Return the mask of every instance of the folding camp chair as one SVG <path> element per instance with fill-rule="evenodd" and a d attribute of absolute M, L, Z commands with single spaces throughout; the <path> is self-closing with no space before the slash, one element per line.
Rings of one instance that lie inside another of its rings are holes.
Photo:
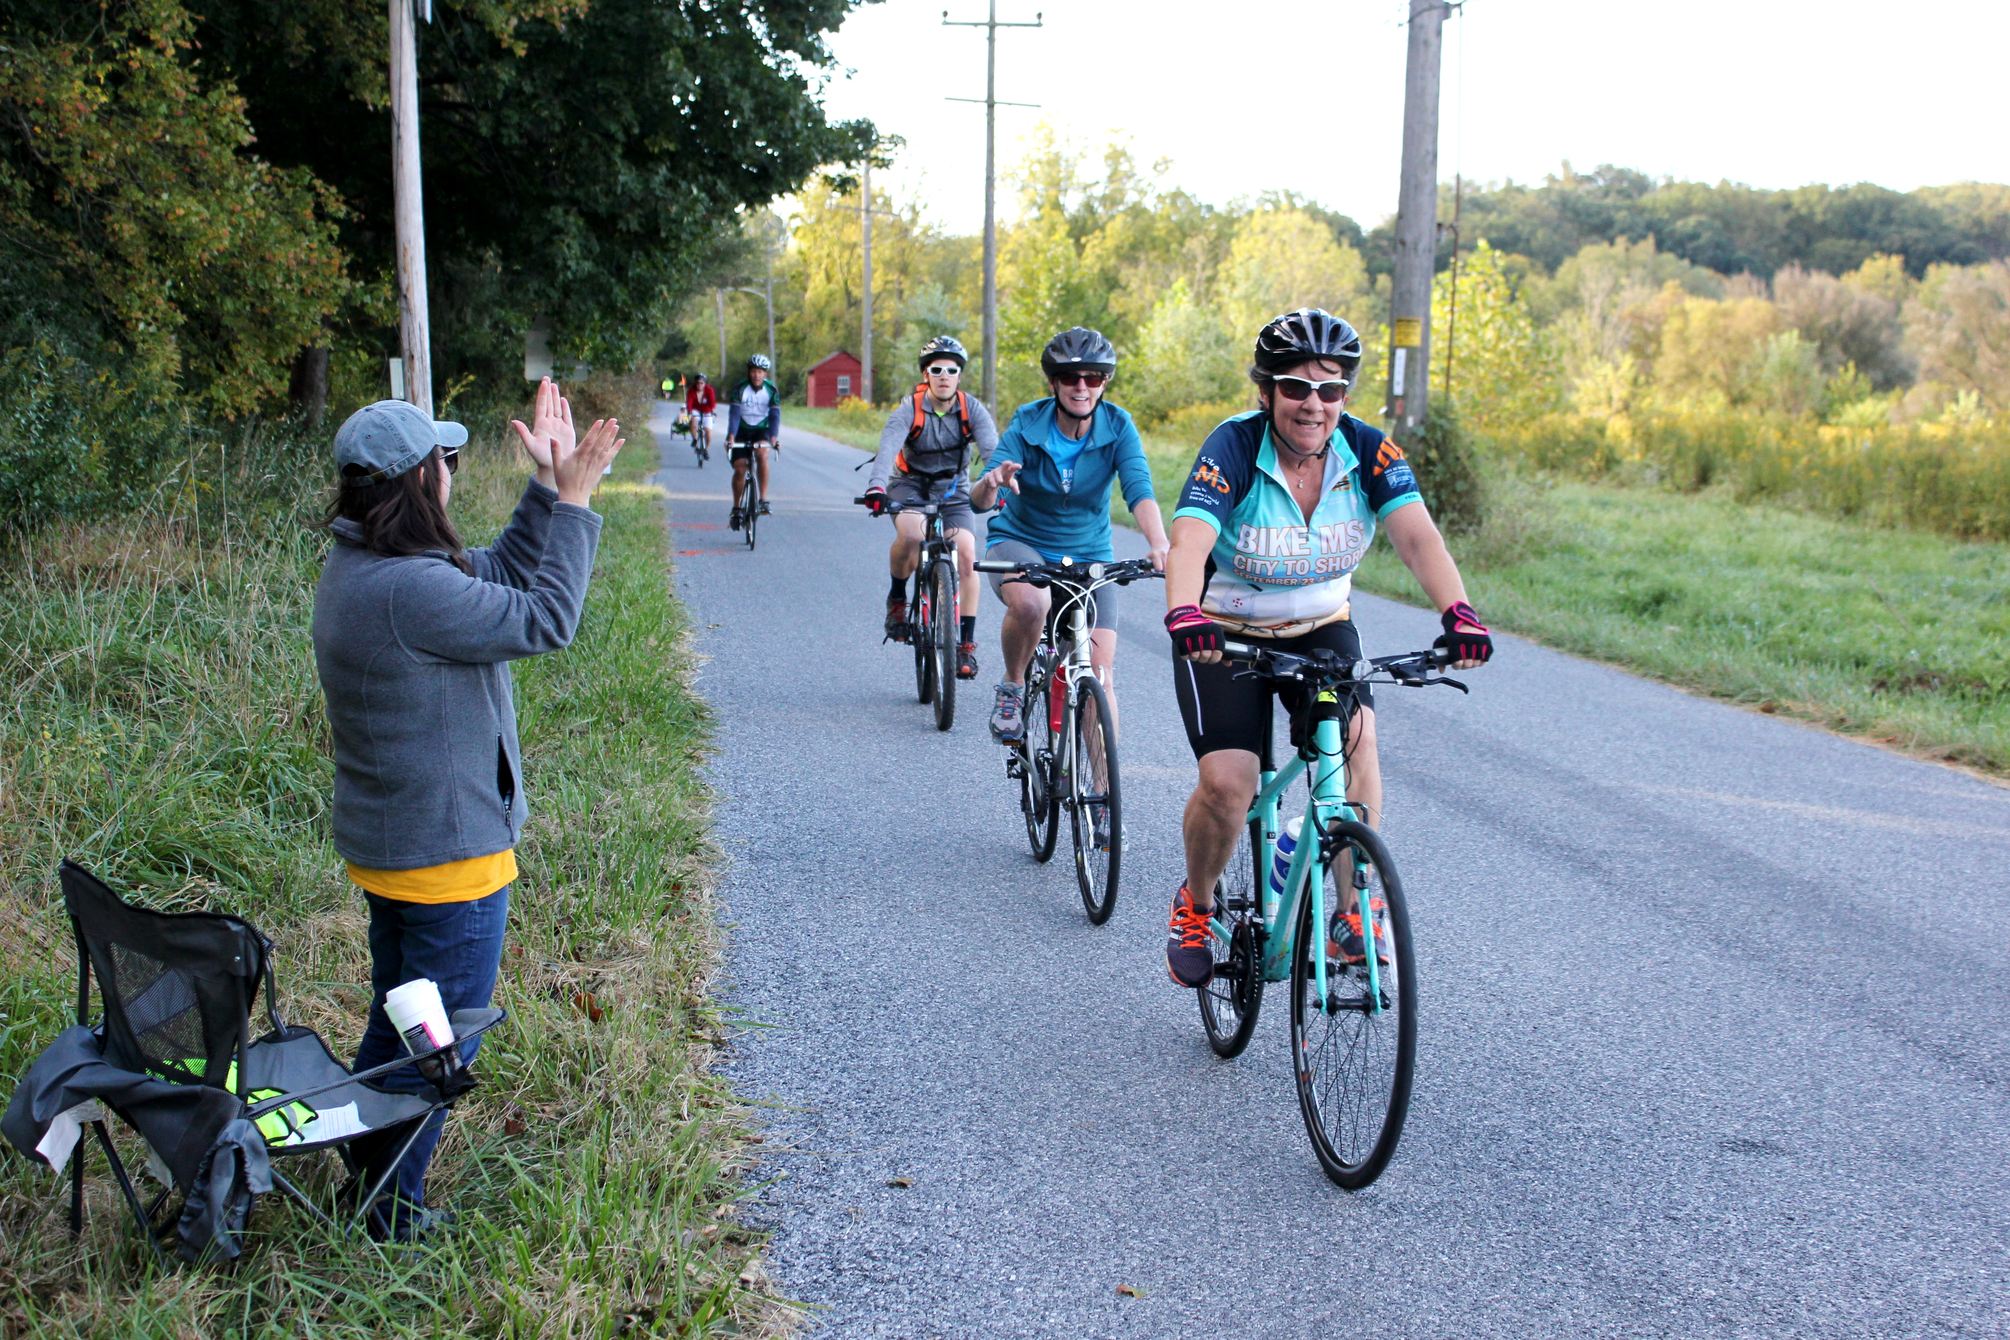
<path fill-rule="evenodd" d="M 102 1003 L 102 1051 L 109 1064 L 178 1085 L 196 1085 L 222 1091 L 224 1100 L 207 1100 L 174 1150 L 159 1148 L 163 1127 L 107 1101 L 107 1105 L 146 1139 L 154 1168 L 169 1186 L 143 1208 L 101 1118 L 90 1122 L 134 1216 L 158 1257 L 168 1220 L 155 1218 L 176 1189 L 186 1202 L 206 1154 L 229 1121 L 253 1121 L 271 1158 L 336 1149 L 350 1174 L 337 1204 L 362 1187 L 366 1166 L 395 1142 L 382 1174 L 353 1203 L 358 1225 L 386 1193 L 397 1165 L 433 1115 L 452 1106 L 475 1082 L 455 1057 L 441 1079 L 418 1095 L 383 1091 L 366 1083 L 416 1062 L 448 1061 L 446 1054 L 507 1017 L 499 1007 L 457 1011 L 450 1020 L 457 1040 L 432 1051 L 352 1074 L 313 1030 L 281 1021 L 271 971 L 270 942 L 246 920 L 222 913 L 158 913 L 126 903 L 83 868 L 67 860 L 61 865 L 61 881 L 79 955 L 78 1023 L 90 1025 L 90 981 L 95 969 Z M 71 1231 L 81 1233 L 84 1150 L 79 1142 L 72 1174 Z M 335 1222 L 274 1167 L 270 1179 L 323 1224 Z M 262 985 L 271 1032 L 252 1038 L 251 1014 Z"/>

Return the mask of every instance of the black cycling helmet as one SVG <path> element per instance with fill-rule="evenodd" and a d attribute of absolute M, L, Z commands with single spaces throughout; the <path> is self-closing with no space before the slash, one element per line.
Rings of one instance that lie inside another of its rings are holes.
<path fill-rule="evenodd" d="M 954 358 L 960 369 L 968 364 L 968 353 L 964 345 L 952 336 L 942 335 L 931 339 L 922 346 L 919 354 L 918 365 L 924 370 L 938 355 Z"/>
<path fill-rule="evenodd" d="M 1050 378 L 1064 371 L 1100 371 L 1107 375 L 1115 372 L 1117 360 L 1116 352 L 1111 344 L 1100 332 L 1077 326 L 1059 333 L 1049 341 L 1041 355 L 1041 367 Z"/>
<path fill-rule="evenodd" d="M 1315 308 L 1302 308 L 1274 318 L 1261 329 L 1255 342 L 1254 361 L 1256 368 L 1265 374 L 1273 374 L 1312 359 L 1336 361 L 1341 365 L 1343 376 L 1350 384 L 1354 379 L 1363 355 L 1360 336 L 1347 321 Z"/>

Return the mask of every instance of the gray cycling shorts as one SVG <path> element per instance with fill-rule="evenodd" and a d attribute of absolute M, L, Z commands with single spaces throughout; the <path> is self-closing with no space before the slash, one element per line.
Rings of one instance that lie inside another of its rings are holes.
<path fill-rule="evenodd" d="M 943 503 L 940 497 L 930 497 L 918 481 L 896 474 L 887 482 L 888 499 L 905 504 L 913 504 L 931 501 L 941 503 L 940 513 L 945 531 L 962 530 L 975 535 L 976 529 L 975 515 L 969 504 L 967 494 L 955 501 Z"/>
<path fill-rule="evenodd" d="M 1100 588 L 1091 598 L 1092 607 L 1091 628 L 1096 629 L 1115 629 L 1118 625 L 1118 587 L 1113 584 Z M 987 560 L 1008 561 L 1029 564 L 1038 564 L 1046 561 L 1040 553 L 1030 546 L 1016 540 L 1002 540 L 988 547 L 984 555 Z M 1003 599 L 1002 588 L 1010 574 L 987 574 L 993 593 Z"/>

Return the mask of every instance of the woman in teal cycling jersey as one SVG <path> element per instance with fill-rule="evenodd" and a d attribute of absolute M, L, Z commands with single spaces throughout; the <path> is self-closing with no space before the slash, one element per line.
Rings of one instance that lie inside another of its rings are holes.
<path fill-rule="evenodd" d="M 1040 358 L 1052 395 L 1020 407 L 1001 436 L 970 496 L 973 509 L 987 510 L 1004 495 L 1000 511 L 988 522 L 986 559 L 1033 563 L 1071 558 L 1084 563 L 1113 559 L 1109 502 L 1112 482 L 1120 482 L 1125 500 L 1146 538 L 1154 566 L 1164 569 L 1168 543 L 1139 436 L 1127 412 L 1102 398 L 1116 367 L 1115 349 L 1101 333 L 1077 326 L 1054 336 Z M 1009 744 L 1023 737 L 1024 678 L 1050 607 L 1049 592 L 993 576 L 991 584 L 1006 608 L 1001 640 L 1004 670 L 990 724 L 995 739 Z M 1091 662 L 1110 699 L 1113 734 L 1117 710 L 1112 671 L 1116 647 L 1116 590 L 1112 585 L 1094 596 Z"/>
<path fill-rule="evenodd" d="M 1349 323 L 1314 308 L 1274 318 L 1257 336 L 1252 370 L 1262 408 L 1222 422 L 1203 443 L 1175 511 L 1166 583 L 1177 697 L 1200 775 L 1185 811 L 1186 876 L 1173 901 L 1167 950 L 1168 971 L 1180 987 L 1204 987 L 1214 971 L 1207 920 L 1217 882 L 1234 852 L 1256 790 L 1271 688 L 1221 663 L 1223 633 L 1298 653 L 1323 648 L 1357 660 L 1361 643 L 1350 616 L 1351 574 L 1367 551 L 1378 523 L 1387 529 L 1393 548 L 1443 615 L 1440 639 L 1460 669 L 1480 664 L 1491 656 L 1491 637 L 1466 599 L 1463 583 L 1398 445 L 1344 410 L 1362 356 L 1360 339 Z M 1348 798 L 1364 806 L 1367 823 L 1380 827 L 1383 809 L 1371 695 L 1361 691 L 1348 727 Z M 1360 963 L 1366 951 L 1357 913 L 1331 928 L 1329 954 Z"/>

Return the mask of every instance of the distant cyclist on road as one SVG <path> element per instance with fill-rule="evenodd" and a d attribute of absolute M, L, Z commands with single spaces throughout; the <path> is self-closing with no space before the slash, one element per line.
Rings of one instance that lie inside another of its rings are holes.
<path fill-rule="evenodd" d="M 729 519 L 730 529 L 739 530 L 746 516 L 742 505 L 750 461 L 757 467 L 760 494 L 759 515 L 769 515 L 769 448 L 777 442 L 781 419 L 778 391 L 769 381 L 773 366 L 766 355 L 756 353 L 748 360 L 746 377 L 735 386 L 729 397 L 728 437 L 731 443 L 730 457 L 734 470 L 733 505 Z"/>
<path fill-rule="evenodd" d="M 987 461 L 987 471 L 970 490 L 972 507 L 986 511 L 1009 489 L 1001 510 L 988 521 L 986 559 L 1028 563 L 1057 562 L 1065 556 L 1082 563 L 1113 559 L 1109 498 L 1113 481 L 1120 481 L 1124 498 L 1145 536 L 1153 565 L 1163 568 L 1169 546 L 1139 435 L 1128 413 L 1102 398 L 1118 362 L 1112 344 L 1097 331 L 1075 326 L 1054 336 L 1040 356 L 1051 396 L 1019 407 Z M 1040 638 L 1051 602 L 1049 591 L 994 575 L 990 581 L 1007 608 L 1001 637 L 1005 679 L 998 685 L 990 729 L 1002 744 L 1022 739 L 1026 671 Z M 1091 661 L 1111 703 L 1113 735 L 1117 711 L 1113 672 L 1117 641 L 1116 587 L 1109 585 L 1093 596 Z"/>
<path fill-rule="evenodd" d="M 685 403 L 691 422 L 694 435 L 709 451 L 714 411 L 717 401 L 717 394 L 702 372 L 694 373 L 686 391 Z"/>
<path fill-rule="evenodd" d="M 960 377 L 969 357 L 963 345 L 951 336 L 939 336 L 924 344 L 918 361 L 925 379 L 893 412 L 884 426 L 865 495 L 877 516 L 888 502 L 940 502 L 944 529 L 953 536 L 960 558 L 961 619 L 957 676 L 973 680 L 978 672 L 974 634 L 979 593 L 974 570 L 976 538 L 968 471 L 973 454 L 987 458 L 1000 442 L 995 423 L 983 404 L 960 390 Z M 918 565 L 925 524 L 919 513 L 896 515 L 896 536 L 889 556 L 891 582 L 886 604 L 885 635 L 897 641 L 911 641 L 905 584 Z"/>
<path fill-rule="evenodd" d="M 1234 852 L 1256 793 L 1270 687 L 1221 663 L 1224 634 L 1297 654 L 1328 648 L 1346 659 L 1359 659 L 1362 645 L 1350 615 L 1351 574 L 1369 549 L 1379 520 L 1395 550 L 1442 615 L 1443 634 L 1434 645 L 1451 650 L 1458 669 L 1480 665 L 1492 655 L 1491 637 L 1470 604 L 1458 569 L 1425 506 L 1400 447 L 1344 409 L 1361 360 L 1361 341 L 1349 323 L 1317 309 L 1301 309 L 1272 319 L 1257 336 L 1251 373 L 1262 408 L 1225 420 L 1204 440 L 1175 510 L 1165 583 L 1176 695 L 1200 776 L 1183 816 L 1187 876 L 1173 899 L 1167 948 L 1168 972 L 1181 987 L 1204 987 L 1214 972 L 1208 920 L 1217 883 Z M 1372 697 L 1363 687 L 1355 696 L 1347 732 L 1348 799 L 1362 804 L 1366 823 L 1381 827 L 1382 798 Z M 1328 955 L 1351 964 L 1365 961 L 1366 943 L 1358 912 L 1338 914 L 1328 932 Z M 1279 692 L 1288 708 L 1301 706 L 1292 693 Z"/>

